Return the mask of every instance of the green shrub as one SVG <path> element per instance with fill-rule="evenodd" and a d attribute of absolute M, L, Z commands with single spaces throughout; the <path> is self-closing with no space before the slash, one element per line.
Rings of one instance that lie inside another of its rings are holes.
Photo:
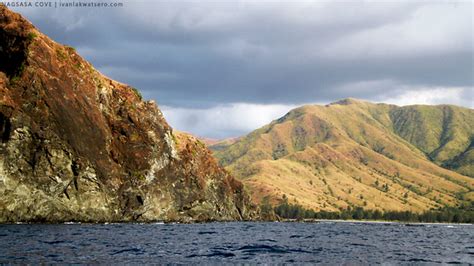
<path fill-rule="evenodd" d="M 76 52 L 76 49 L 74 47 L 67 45 L 65 45 L 65 48 L 69 51 Z"/>
<path fill-rule="evenodd" d="M 29 32 L 31 33 L 28 33 L 27 38 L 29 42 L 30 40 L 30 42 L 37 38 L 37 34 L 33 32 Z"/>
<path fill-rule="evenodd" d="M 58 58 L 62 61 L 64 61 L 66 59 L 66 55 L 65 54 L 61 49 L 57 49 L 56 51 Z"/>
<path fill-rule="evenodd" d="M 24 62 L 20 65 L 20 66 L 15 74 L 15 75 L 10 78 L 10 82 L 15 83 L 19 81 L 21 77 L 22 74 L 26 68 L 26 66 Z"/>
<path fill-rule="evenodd" d="M 11 83 L 15 83 L 19 81 L 20 79 L 20 77 L 19 76 L 15 76 L 11 78 L 10 81 Z"/>
<path fill-rule="evenodd" d="M 130 87 L 137 97 L 141 100 L 143 100 L 143 98 L 141 94 L 138 89 L 137 89 L 134 87 Z"/>

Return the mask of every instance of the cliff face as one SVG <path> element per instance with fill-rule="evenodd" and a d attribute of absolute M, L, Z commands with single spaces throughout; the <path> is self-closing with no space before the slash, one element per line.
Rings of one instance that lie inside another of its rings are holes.
<path fill-rule="evenodd" d="M 184 135 L 175 135 L 155 103 L 142 101 L 141 96 L 132 88 L 103 76 L 77 54 L 73 48 L 57 44 L 39 31 L 21 16 L 0 5 L 0 222 L 29 221 L 59 222 L 64 221 L 137 221 L 170 220 L 186 221 L 251 219 L 255 214 L 242 185 L 217 165 L 207 148 L 194 138 Z"/>

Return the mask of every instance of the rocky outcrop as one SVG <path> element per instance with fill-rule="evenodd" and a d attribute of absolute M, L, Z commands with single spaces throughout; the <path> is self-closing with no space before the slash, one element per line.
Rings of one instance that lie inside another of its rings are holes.
<path fill-rule="evenodd" d="M 55 43 L 19 15 L 0 5 L 0 222 L 14 222 L 21 221 L 44 222 L 79 221 L 94 222 L 119 221 L 148 221 L 161 220 L 174 221 L 243 220 L 255 217 L 255 211 L 241 183 L 219 167 L 205 146 L 190 136 L 174 134 L 155 103 L 142 101 L 141 97 L 135 89 L 105 77 L 79 56 L 73 48 Z"/>

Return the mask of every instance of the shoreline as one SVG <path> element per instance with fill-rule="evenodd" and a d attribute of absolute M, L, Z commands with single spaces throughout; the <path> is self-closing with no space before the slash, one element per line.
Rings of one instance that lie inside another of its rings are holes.
<path fill-rule="evenodd" d="M 423 222 L 401 221 L 395 221 L 373 220 L 353 220 L 331 219 L 327 220 L 323 219 L 305 219 L 307 220 L 299 221 L 293 221 L 289 220 L 284 222 L 294 222 L 313 223 L 311 222 L 318 223 L 330 222 L 335 223 L 351 223 L 372 224 L 394 224 L 415 225 L 474 225 L 474 224 L 468 223 L 457 223 L 441 222 L 437 223 L 429 222 Z"/>
<path fill-rule="evenodd" d="M 367 220 L 352 220 L 330 219 L 306 219 L 302 220 L 292 219 L 283 219 L 280 221 L 228 221 L 216 221 L 198 222 L 200 221 L 192 222 L 170 221 L 139 222 L 74 222 L 68 221 L 66 222 L 50 223 L 22 222 L 4 223 L 0 223 L 0 225 L 120 225 L 124 224 L 145 225 L 156 225 L 179 224 L 187 225 L 192 224 L 200 224 L 223 223 L 344 223 L 367 224 L 375 224 L 396 225 L 394 224 L 409 226 L 441 225 L 451 225 L 474 226 L 474 224 L 470 223 L 447 223 L 439 222 L 441 223 L 419 222 L 397 221 Z"/>

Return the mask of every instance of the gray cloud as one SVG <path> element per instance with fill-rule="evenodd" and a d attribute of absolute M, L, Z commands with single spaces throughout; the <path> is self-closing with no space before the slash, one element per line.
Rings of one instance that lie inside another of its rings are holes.
<path fill-rule="evenodd" d="M 73 46 L 100 70 L 111 77 L 139 88 L 147 98 L 153 99 L 173 112 L 168 115 L 183 125 L 189 120 L 183 110 L 205 109 L 216 113 L 215 108 L 238 103 L 246 103 L 266 106 L 283 105 L 289 107 L 310 102 L 329 102 L 348 97 L 408 103 L 405 96 L 418 92 L 418 96 L 430 90 L 455 90 L 460 93 L 445 94 L 452 98 L 445 101 L 472 107 L 472 99 L 456 100 L 457 95 L 472 96 L 473 84 L 473 2 L 365 2 L 333 2 L 325 1 L 289 3 L 254 3 L 243 1 L 213 3 L 153 1 L 125 1 L 125 7 L 112 9 L 17 9 L 53 39 Z M 229 132 L 245 132 L 246 128 L 234 129 Z M 226 135 L 223 127 L 219 136 Z"/>

